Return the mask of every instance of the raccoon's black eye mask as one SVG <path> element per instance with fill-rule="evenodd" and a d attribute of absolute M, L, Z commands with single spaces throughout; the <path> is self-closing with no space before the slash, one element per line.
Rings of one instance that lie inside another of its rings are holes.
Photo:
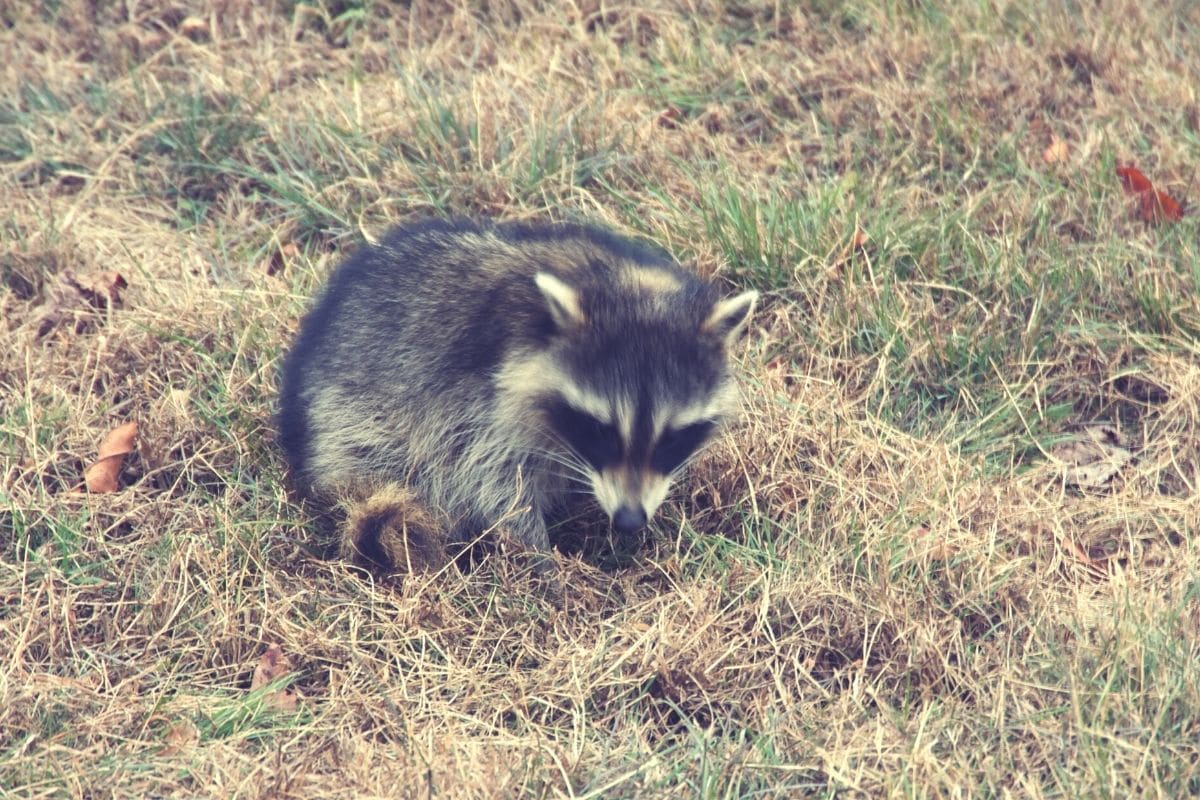
<path fill-rule="evenodd" d="M 666 475 L 682 466 L 710 436 L 716 424 L 714 420 L 702 420 L 677 429 L 667 429 L 661 435 L 651 455 L 651 467 L 659 473 Z"/>
<path fill-rule="evenodd" d="M 602 421 L 560 400 L 548 402 L 546 409 L 550 423 L 555 431 L 572 450 L 597 470 L 617 462 L 622 452 L 622 446 L 619 433 L 614 425 Z"/>
<path fill-rule="evenodd" d="M 618 462 L 625 450 L 619 433 L 613 424 L 605 422 L 560 400 L 547 402 L 545 407 L 551 425 L 555 431 L 574 452 L 598 470 Z M 716 426 L 716 421 L 706 419 L 678 428 L 669 428 L 662 433 L 650 454 L 649 467 L 665 476 L 682 466 L 708 438 Z"/>

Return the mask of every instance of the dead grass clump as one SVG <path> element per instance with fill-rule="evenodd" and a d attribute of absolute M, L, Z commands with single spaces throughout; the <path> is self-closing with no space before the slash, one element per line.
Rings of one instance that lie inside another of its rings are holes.
<path fill-rule="evenodd" d="M 60 272 L 64 261 L 68 260 L 63 253 L 54 248 L 22 248 L 10 245 L 6 248 L 0 261 L 0 275 L 7 290 L 6 295 L 13 301 L 12 308 L 6 310 L 4 319 L 11 323 L 22 304 L 33 300 L 42 294 L 45 281 Z"/>

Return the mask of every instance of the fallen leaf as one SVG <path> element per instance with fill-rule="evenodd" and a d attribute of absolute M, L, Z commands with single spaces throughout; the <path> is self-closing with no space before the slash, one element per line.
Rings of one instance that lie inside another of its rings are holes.
<path fill-rule="evenodd" d="M 261 656 L 252 676 L 250 690 L 255 692 L 292 671 L 291 663 L 278 644 L 272 644 Z"/>
<path fill-rule="evenodd" d="M 166 756 L 173 755 L 188 749 L 198 743 L 200 736 L 199 731 L 193 723 L 187 720 L 183 720 L 172 725 L 164 735 L 164 747 L 159 751 L 159 755 Z"/>
<path fill-rule="evenodd" d="M 857 227 L 851 241 L 851 248 L 855 250 L 862 250 L 870 240 L 870 238 L 868 234 L 860 228 Z"/>
<path fill-rule="evenodd" d="M 1141 172 L 1131 165 L 1123 165 L 1116 168 L 1117 174 L 1126 192 L 1133 194 L 1140 194 L 1154 190 L 1152 184 Z"/>
<path fill-rule="evenodd" d="M 84 481 L 88 491 L 95 493 L 107 493 L 116 492 L 119 488 L 118 478 L 126 456 L 136 449 L 137 423 L 129 422 L 114 429 L 107 434 L 101 443 L 97 460 L 84 470 Z"/>
<path fill-rule="evenodd" d="M 293 242 L 288 242 L 272 252 L 270 256 L 264 260 L 261 269 L 269 276 L 273 276 L 279 272 L 300 255 L 300 248 Z"/>
<path fill-rule="evenodd" d="M 69 319 L 73 322 L 72 329 L 77 334 L 82 332 L 89 317 L 94 317 L 96 313 L 119 307 L 121 303 L 121 293 L 128 285 L 122 275 L 115 271 L 101 271 L 78 277 L 71 270 L 66 270 L 60 275 L 56 284 L 50 288 L 37 324 L 37 337 L 41 338 Z"/>
<path fill-rule="evenodd" d="M 180 24 L 178 28 L 179 33 L 195 42 L 208 40 L 210 37 L 208 23 L 204 20 L 195 16 L 187 16 Z"/>
<path fill-rule="evenodd" d="M 1138 215 L 1144 222 L 1157 224 L 1165 220 L 1178 221 L 1183 218 L 1183 210 L 1180 204 L 1164 192 L 1157 190 L 1145 175 L 1131 165 L 1117 166 L 1116 171 L 1125 191 L 1136 198 L 1138 203 Z"/>
<path fill-rule="evenodd" d="M 828 268 L 829 277 L 835 277 L 847 261 L 855 252 L 866 253 L 866 246 L 870 241 L 870 236 L 857 225 L 850 240 L 840 251 L 835 259 Z"/>
<path fill-rule="evenodd" d="M 271 644 L 263 654 L 255 668 L 250 687 L 251 692 L 260 690 L 293 671 L 292 663 L 277 644 Z M 297 707 L 297 697 L 294 691 L 287 689 L 280 689 L 264 693 L 262 698 L 266 704 L 282 711 L 291 711 Z"/>
<path fill-rule="evenodd" d="M 1094 558 L 1073 538 L 1063 533 L 1056 532 L 1055 537 L 1061 548 L 1069 555 L 1094 578 L 1104 578 L 1108 575 L 1107 558 L 1098 559 Z"/>
<path fill-rule="evenodd" d="M 1062 466 L 1061 476 L 1065 483 L 1086 488 L 1096 488 L 1105 484 L 1133 458 L 1124 439 L 1116 429 L 1107 425 L 1094 425 L 1086 428 L 1078 434 L 1053 446 L 1048 453 Z"/>
<path fill-rule="evenodd" d="M 663 127 L 670 129 L 678 129 L 679 123 L 683 116 L 682 109 L 672 106 L 661 112 L 657 119 L 658 124 Z"/>
<path fill-rule="evenodd" d="M 957 554 L 959 548 L 943 536 L 935 534 L 927 523 L 922 523 L 909 530 L 907 537 L 918 551 L 920 555 L 934 560 L 943 561 L 949 560 Z"/>
<path fill-rule="evenodd" d="M 103 308 L 119 304 L 121 291 L 128 287 L 128 283 L 118 271 L 107 270 L 88 274 L 74 281 L 82 294 L 97 308 Z"/>
<path fill-rule="evenodd" d="M 1048 164 L 1061 163 L 1067 161 L 1069 154 L 1069 150 L 1066 141 L 1058 137 L 1052 135 L 1050 143 L 1047 148 L 1043 151 L 1042 158 Z"/>

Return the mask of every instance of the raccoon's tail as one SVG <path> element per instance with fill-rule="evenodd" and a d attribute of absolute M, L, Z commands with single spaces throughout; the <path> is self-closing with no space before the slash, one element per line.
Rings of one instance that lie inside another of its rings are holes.
<path fill-rule="evenodd" d="M 366 495 L 343 499 L 341 503 L 346 512 L 340 535 L 340 549 L 342 558 L 363 567 L 395 573 L 411 573 L 437 570 L 448 564 L 446 524 L 408 489 L 398 484 L 387 484 Z"/>

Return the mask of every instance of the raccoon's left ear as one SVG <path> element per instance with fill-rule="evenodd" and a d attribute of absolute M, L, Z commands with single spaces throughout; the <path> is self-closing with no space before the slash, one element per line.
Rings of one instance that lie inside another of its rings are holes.
<path fill-rule="evenodd" d="M 758 292 L 751 290 L 717 302 L 701 327 L 703 331 L 713 333 L 723 338 L 726 343 L 732 343 L 748 321 L 758 298 Z"/>
<path fill-rule="evenodd" d="M 547 272 L 540 272 L 535 275 L 534 280 L 546 303 L 556 327 L 561 331 L 567 330 L 581 326 L 586 320 L 581 305 L 578 291 L 557 277 Z"/>

